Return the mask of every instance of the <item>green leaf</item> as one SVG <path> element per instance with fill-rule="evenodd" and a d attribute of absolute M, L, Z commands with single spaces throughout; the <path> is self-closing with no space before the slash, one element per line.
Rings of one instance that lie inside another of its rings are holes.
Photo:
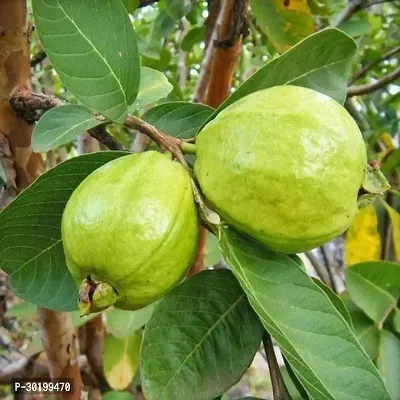
<path fill-rule="evenodd" d="M 132 13 L 138 8 L 139 4 L 139 0 L 121 0 L 125 8 L 128 13 Z"/>
<path fill-rule="evenodd" d="M 116 390 L 125 390 L 131 383 L 139 366 L 140 358 L 140 349 L 142 338 L 142 332 L 140 331 L 134 335 L 121 340 L 110 335 L 108 335 L 105 342 L 104 351 L 104 375 L 110 387 Z"/>
<path fill-rule="evenodd" d="M 21 303 L 14 306 L 6 313 L 7 317 L 16 317 L 23 318 L 36 315 L 37 309 L 37 305 L 25 301 Z M 98 315 L 98 313 L 94 313 L 89 315 L 85 317 L 80 317 L 80 313 L 78 309 L 77 311 L 71 311 L 72 321 L 75 327 L 79 327 L 83 325 L 90 320 Z"/>
<path fill-rule="evenodd" d="M 398 149 L 393 151 L 384 158 L 381 165 L 381 171 L 386 175 L 396 168 L 400 166 L 400 149 Z"/>
<path fill-rule="evenodd" d="M 361 310 L 357 312 L 352 312 L 351 314 L 357 338 L 360 342 L 371 359 L 371 360 L 375 360 L 377 356 L 378 352 L 380 330 L 377 324 L 365 315 Z"/>
<path fill-rule="evenodd" d="M 370 25 L 368 20 L 364 19 L 359 19 L 357 20 L 353 20 L 345 22 L 339 25 L 338 28 L 350 36 L 355 38 L 360 36 L 369 34 L 371 29 Z"/>
<path fill-rule="evenodd" d="M 29 357 L 30 357 L 43 351 L 43 345 L 40 336 L 40 334 L 36 333 L 32 338 L 27 347 L 24 351 L 24 354 Z"/>
<path fill-rule="evenodd" d="M 357 306 L 363 310 L 371 319 L 380 324 L 384 321 L 396 304 L 400 296 L 400 265 L 392 262 L 378 261 L 366 262 L 357 264 L 345 270 L 345 278 L 348 291 L 351 298 Z"/>
<path fill-rule="evenodd" d="M 31 303 L 25 301 L 23 302 L 15 305 L 10 309 L 6 312 L 6 316 L 9 317 L 24 317 L 36 315 L 37 307 L 37 306 Z"/>
<path fill-rule="evenodd" d="M 166 70 L 169 66 L 171 62 L 172 57 L 171 53 L 168 49 L 162 48 L 159 53 L 158 52 L 159 56 L 158 58 L 146 56 L 148 55 L 146 53 L 142 58 L 142 65 L 148 67 L 161 71 L 162 71 Z"/>
<path fill-rule="evenodd" d="M 283 52 L 288 49 L 299 41 L 314 33 L 314 20 L 306 0 L 295 1 L 269 0 L 250 0 L 250 5 L 252 10 L 261 29 L 279 52 Z"/>
<path fill-rule="evenodd" d="M 308 397 L 302 397 L 297 389 L 295 384 L 292 380 L 292 375 L 290 375 L 288 370 L 286 366 L 284 366 L 280 368 L 280 370 L 281 374 L 288 392 L 290 396 L 290 400 L 305 400 L 303 399 Z M 294 375 L 295 379 L 298 379 L 295 377 Z M 298 384 L 300 384 L 299 381 Z"/>
<path fill-rule="evenodd" d="M 261 342 L 263 330 L 257 317 L 247 302 L 245 295 L 230 270 L 221 270 L 202 271 L 169 292 L 157 306 L 150 321 L 146 326 L 143 340 L 141 368 L 143 390 L 148 400 L 160 399 L 167 400 L 212 399 L 221 394 L 237 382 L 249 366 Z"/>
<path fill-rule="evenodd" d="M 313 279 L 314 283 L 316 283 L 325 293 L 328 296 L 332 303 L 346 321 L 351 329 L 354 331 L 354 328 L 351 316 L 350 315 L 349 311 L 346 306 L 342 299 L 328 286 L 324 284 L 324 283 L 317 279 Z"/>
<path fill-rule="evenodd" d="M 128 112 L 132 113 L 136 110 L 155 102 L 160 99 L 168 95 L 172 91 L 173 87 L 168 80 L 165 75 L 158 71 L 147 67 L 141 67 L 141 78 L 139 90 L 138 95 L 134 103 L 128 108 Z"/>
<path fill-rule="evenodd" d="M 147 38 L 151 46 L 156 49 L 161 49 L 161 40 L 171 34 L 177 23 L 175 19 L 165 10 L 159 12 L 157 16 L 152 25 Z"/>
<path fill-rule="evenodd" d="M 212 266 L 216 264 L 220 261 L 222 257 L 218 244 L 218 240 L 214 234 L 208 233 L 207 243 L 206 254 L 206 260 L 205 262 L 207 266 Z"/>
<path fill-rule="evenodd" d="M 111 310 L 106 313 L 107 319 L 107 327 L 112 335 L 118 338 L 123 339 L 133 334 L 139 329 L 143 327 L 150 319 L 154 310 L 155 304 L 153 303 L 148 306 L 144 308 L 134 311 L 120 310 L 122 309 L 115 308 Z"/>
<path fill-rule="evenodd" d="M 400 309 L 396 307 L 394 310 L 393 319 L 393 327 L 396 332 L 400 334 Z"/>
<path fill-rule="evenodd" d="M 75 327 L 78 328 L 86 323 L 95 317 L 98 316 L 99 313 L 93 313 L 89 315 L 82 317 L 80 315 L 80 311 L 78 310 L 74 310 L 76 311 L 72 311 L 71 314 L 72 321 Z"/>
<path fill-rule="evenodd" d="M 225 260 L 232 269 L 246 293 L 250 303 L 259 316 L 266 329 L 274 337 L 298 378 L 312 399 L 369 400 L 390 400 L 382 378 L 362 348 L 348 324 L 321 288 L 315 284 L 291 257 L 273 252 L 260 244 L 225 227 L 221 229 L 220 244 Z"/>
<path fill-rule="evenodd" d="M 195 27 L 190 30 L 185 36 L 182 41 L 181 46 L 182 50 L 185 51 L 190 51 L 194 45 L 196 43 L 200 42 L 204 39 L 205 33 L 205 27 L 201 26 L 203 27 Z"/>
<path fill-rule="evenodd" d="M 67 105 L 54 108 L 46 112 L 37 124 L 33 133 L 32 142 L 34 152 L 45 152 L 56 149 L 76 139 L 81 134 L 89 129 L 103 123 L 94 117 L 92 112 L 84 106 L 80 105 Z"/>
<path fill-rule="evenodd" d="M 77 290 L 76 285 L 66 266 L 61 239 L 61 218 L 65 205 L 74 189 L 92 172 L 104 164 L 129 153 L 112 151 L 89 154 L 77 157 L 62 163 L 41 176 L 6 207 L 0 212 L 0 264 L 2 268 L 9 276 L 9 284 L 14 293 L 23 299 L 38 305 L 61 311 L 73 310 L 77 308 Z"/>
<path fill-rule="evenodd" d="M 290 84 L 314 89 L 329 96 L 343 104 L 347 94 L 347 85 L 348 75 L 351 65 L 351 60 L 357 49 L 356 43 L 346 34 L 333 28 L 323 30 L 308 37 L 280 56 L 272 60 L 260 69 L 234 91 L 211 116 L 209 121 L 229 105 L 252 92 L 279 85 L 285 85 Z"/>
<path fill-rule="evenodd" d="M 134 400 L 135 398 L 132 393 L 127 392 L 115 391 L 108 391 L 110 392 L 106 392 L 102 398 L 104 400 Z"/>
<path fill-rule="evenodd" d="M 256 397 L 248 396 L 249 397 L 244 397 L 237 400 L 264 400 L 262 399 L 257 397 L 256 399 Z"/>
<path fill-rule="evenodd" d="M 167 102 L 151 109 L 144 114 L 142 118 L 149 123 L 155 126 L 165 133 L 183 139 L 188 139 L 194 137 L 196 133 L 214 111 L 213 109 L 205 105 L 185 102 Z"/>
<path fill-rule="evenodd" d="M 297 400 L 310 400 L 310 398 L 307 393 L 303 386 L 294 372 L 293 369 L 287 359 L 282 355 L 282 357 L 284 361 L 284 367 L 280 369 L 282 373 L 282 370 L 286 372 L 291 382 L 291 385 L 295 387 L 293 388 L 292 386 L 292 391 L 290 391 L 290 387 L 288 387 L 289 393 L 291 395 L 294 397 L 292 400 L 296 400 L 296 397 L 301 397 Z M 286 382 L 285 376 L 283 373 L 282 376 L 286 384 Z"/>
<path fill-rule="evenodd" d="M 178 20 L 182 18 L 190 11 L 191 7 L 190 3 L 186 4 L 187 2 L 184 0 L 166 0 L 166 12 L 173 18 Z"/>
<path fill-rule="evenodd" d="M 140 75 L 140 63 L 135 34 L 132 24 L 126 11 L 120 0 L 97 0 L 93 1 L 57 0 L 32 0 L 32 4 L 36 28 L 41 42 L 53 65 L 65 87 L 69 90 L 85 105 L 97 111 L 113 121 L 121 123 L 125 119 L 127 108 L 135 99 L 138 91 Z"/>
<path fill-rule="evenodd" d="M 383 376 L 390 394 L 393 400 L 400 399 L 400 381 L 399 377 L 400 367 L 400 339 L 392 333 L 386 330 L 381 330 L 381 340 L 379 348 L 379 354 L 377 363 L 379 370 Z"/>

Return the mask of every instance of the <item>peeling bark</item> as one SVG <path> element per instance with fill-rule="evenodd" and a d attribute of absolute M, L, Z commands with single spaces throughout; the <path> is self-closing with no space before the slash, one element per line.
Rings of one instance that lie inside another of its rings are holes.
<path fill-rule="evenodd" d="M 44 348 L 46 352 L 49 363 L 50 378 L 72 379 L 74 383 L 74 392 L 69 395 L 64 395 L 63 398 L 68 399 L 80 399 L 82 385 L 78 360 L 78 342 L 75 330 L 70 313 L 57 312 L 43 308 L 38 308 L 38 320 L 41 327 L 41 337 Z"/>
<path fill-rule="evenodd" d="M 0 207 L 6 204 L 21 190 L 28 186 L 40 173 L 42 169 L 41 155 L 33 153 L 30 145 L 33 126 L 29 125 L 25 120 L 18 117 L 10 107 L 9 100 L 12 92 L 19 89 L 26 90 L 31 90 L 30 59 L 30 38 L 31 30 L 27 20 L 26 2 L 22 0 L 0 0 L 0 162 L 2 170 L 5 171 L 6 182 L 0 185 Z"/>
<path fill-rule="evenodd" d="M 90 320 L 84 325 L 86 342 L 85 351 L 86 356 L 91 369 L 97 380 L 100 391 L 103 392 L 110 390 L 109 386 L 104 376 L 103 365 L 103 354 L 105 338 L 105 327 L 103 322 L 102 315 L 100 315 Z"/>

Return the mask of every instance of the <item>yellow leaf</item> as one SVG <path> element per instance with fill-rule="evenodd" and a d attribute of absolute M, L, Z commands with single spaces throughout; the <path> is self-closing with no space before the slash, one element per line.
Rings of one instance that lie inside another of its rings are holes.
<path fill-rule="evenodd" d="M 396 147 L 390 134 L 386 132 L 384 132 L 380 135 L 380 139 L 385 146 L 388 152 L 392 151 L 396 149 Z"/>
<path fill-rule="evenodd" d="M 388 213 L 391 220 L 392 226 L 392 237 L 395 253 L 396 259 L 400 261 L 400 215 L 396 210 L 389 206 L 386 202 L 382 200 L 382 202 L 385 208 Z"/>
<path fill-rule="evenodd" d="M 371 205 L 360 210 L 348 231 L 346 242 L 346 264 L 349 266 L 361 262 L 379 260 L 380 258 L 381 246 L 381 242 L 377 227 L 378 227 L 378 220 L 375 207 Z"/>
<path fill-rule="evenodd" d="M 252 10 L 261 29 L 267 36 L 276 49 L 281 53 L 289 49 L 298 42 L 315 32 L 314 21 L 307 0 L 250 0 L 250 5 Z"/>
<path fill-rule="evenodd" d="M 140 356 L 140 347 L 142 336 L 141 331 L 138 331 L 132 336 L 122 339 L 117 338 L 111 335 L 108 335 L 105 342 L 104 357 L 104 374 L 107 381 L 111 388 L 115 390 L 124 390 L 130 385 L 134 377 L 139 364 Z"/>
<path fill-rule="evenodd" d="M 376 156 L 377 161 L 380 163 L 381 163 L 383 159 L 387 156 L 388 152 L 387 150 L 383 150 L 383 151 L 378 152 Z"/>

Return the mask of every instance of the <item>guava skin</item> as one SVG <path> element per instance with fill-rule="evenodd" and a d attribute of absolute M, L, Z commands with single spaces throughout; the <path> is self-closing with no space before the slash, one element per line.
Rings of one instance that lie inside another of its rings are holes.
<path fill-rule="evenodd" d="M 97 280 L 104 281 L 113 286 L 118 295 L 116 306 L 123 309 L 139 309 L 161 297 L 183 278 L 196 252 L 199 224 L 197 212 L 192 193 L 189 175 L 182 165 L 173 161 L 166 155 L 153 151 L 140 154 L 124 156 L 106 164 L 88 176 L 74 191 L 65 208 L 62 219 L 62 239 L 68 267 L 79 286 L 88 275 Z"/>
<path fill-rule="evenodd" d="M 302 252 L 316 247 L 342 233 L 348 228 L 358 211 L 357 202 L 358 193 L 365 177 L 367 164 L 365 143 L 355 122 L 344 108 L 330 97 L 310 89 L 289 85 L 270 88 L 253 93 L 230 105 L 207 124 L 196 139 L 197 155 L 195 166 L 195 175 L 206 198 L 226 222 L 242 232 L 263 243 L 273 250 L 288 254 Z"/>

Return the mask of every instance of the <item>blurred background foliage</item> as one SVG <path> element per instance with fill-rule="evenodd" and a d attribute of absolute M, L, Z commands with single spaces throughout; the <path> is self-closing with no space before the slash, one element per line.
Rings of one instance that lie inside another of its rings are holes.
<path fill-rule="evenodd" d="M 400 2 L 376 0 L 251 0 L 247 33 L 244 40 L 240 62 L 234 76 L 233 91 L 259 68 L 312 33 L 330 26 L 342 30 L 355 39 L 359 49 L 349 74 L 349 96 L 345 105 L 360 127 L 367 145 L 369 160 L 378 160 L 392 188 L 383 199 L 361 211 L 347 234 L 322 247 L 302 256 L 310 273 L 331 282 L 338 292 L 344 292 L 343 297 L 350 310 L 360 340 L 373 360 L 379 364 L 379 330 L 384 326 L 395 326 L 398 343 L 400 339 L 400 313 L 397 307 L 380 326 L 350 300 L 345 292 L 344 280 L 349 266 L 363 262 L 384 260 L 398 262 L 400 258 L 400 127 Z M 156 104 L 168 101 L 193 101 L 203 73 L 202 64 L 210 37 L 209 21 L 220 0 L 199 1 L 151 0 L 121 0 L 127 9 L 137 33 L 142 65 L 162 72 L 173 86 L 172 91 Z M 5 324 L 0 329 L 0 369 L 18 359 L 18 353 L 29 357 L 40 352 L 41 346 L 34 315 L 36 307 L 20 301 L 7 292 L 10 307 Z M 32 38 L 32 78 L 35 91 L 54 95 L 71 103 L 76 102 L 76 98 L 66 91 L 43 51 L 35 33 Z M 267 398 L 270 392 L 264 359 L 258 354 L 252 367 L 239 384 L 232 391 L 232 397 L 250 394 Z M 45 154 L 46 169 L 52 168 L 59 162 L 84 152 L 103 150 L 101 146 L 84 134 L 77 141 Z M 150 145 L 140 134 L 120 126 L 110 125 L 107 130 L 134 151 L 141 151 Z M 207 251 L 207 266 L 224 267 L 215 238 L 209 237 Z M 115 315 L 106 319 L 112 323 L 108 328 L 113 334 L 125 323 L 127 315 Z M 151 314 L 147 309 L 147 315 L 132 315 L 133 333 L 144 325 Z M 396 353 L 400 354 L 394 338 L 390 337 L 383 342 Z M 0 385 L 0 395 L 8 396 L 9 387 Z M 108 348 L 118 348 L 118 340 L 127 340 L 126 335 L 116 340 Z M 291 384 L 293 399 L 300 397 Z M 78 327 L 87 322 L 74 318 Z M 138 114 L 142 114 L 152 106 L 145 106 Z M 131 380 L 135 374 L 137 366 L 136 360 L 135 365 Z M 400 364 L 396 359 L 392 367 Z M 17 353 L 14 361 L 12 351 Z M 0 185 L 3 180 L 0 170 Z M 115 398 L 112 392 L 108 397 Z"/>

